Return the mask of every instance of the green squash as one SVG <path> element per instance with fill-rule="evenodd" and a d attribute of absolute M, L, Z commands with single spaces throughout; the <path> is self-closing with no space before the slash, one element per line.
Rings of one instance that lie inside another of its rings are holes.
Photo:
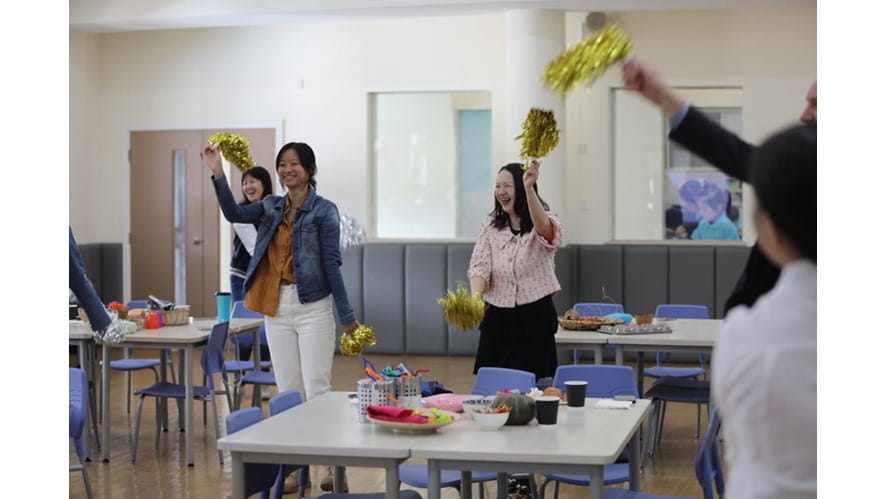
<path fill-rule="evenodd" d="M 490 406 L 494 408 L 504 404 L 512 408 L 508 419 L 505 424 L 508 425 L 525 425 L 534 419 L 536 414 L 535 405 L 535 400 L 527 395 L 519 394 L 510 394 L 497 397 Z"/>

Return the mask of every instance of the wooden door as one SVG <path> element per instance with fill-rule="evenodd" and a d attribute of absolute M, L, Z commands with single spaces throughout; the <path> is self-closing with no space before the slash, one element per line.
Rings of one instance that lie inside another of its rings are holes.
<path fill-rule="evenodd" d="M 219 228 L 220 212 L 208 171 L 202 166 L 199 154 L 209 138 L 217 130 L 175 130 L 163 131 L 131 132 L 130 175 L 131 207 L 130 233 L 132 270 L 132 299 L 145 299 L 149 293 L 167 300 L 175 300 L 175 230 L 174 217 L 175 158 L 178 151 L 184 162 L 184 217 L 185 295 L 193 316 L 210 317 L 215 315 L 215 293 L 220 287 L 220 241 Z M 250 142 L 250 154 L 259 164 L 268 165 L 274 179 L 274 129 L 227 130 L 242 135 Z M 235 197 L 242 198 L 239 171 L 232 173 Z"/>

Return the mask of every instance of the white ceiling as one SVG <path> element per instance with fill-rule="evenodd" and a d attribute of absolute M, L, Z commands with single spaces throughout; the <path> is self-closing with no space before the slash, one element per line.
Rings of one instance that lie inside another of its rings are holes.
<path fill-rule="evenodd" d="M 412 17 L 493 13 L 516 9 L 556 9 L 571 11 L 692 10 L 782 8 L 816 8 L 816 0 L 544 0 L 487 0 L 483 1 L 445 0 L 420 1 L 412 0 L 69 0 L 69 27 L 71 32 L 86 33 L 104 33 L 139 30 L 277 24 L 337 18 L 376 17 Z"/>

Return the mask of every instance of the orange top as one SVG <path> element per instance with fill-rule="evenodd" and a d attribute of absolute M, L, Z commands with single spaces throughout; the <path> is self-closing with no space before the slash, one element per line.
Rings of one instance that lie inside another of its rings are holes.
<path fill-rule="evenodd" d="M 292 205 L 289 196 L 286 196 L 285 206 L 282 220 L 276 229 L 266 252 L 255 271 L 255 276 L 245 298 L 245 304 L 248 309 L 270 316 L 276 315 L 279 299 L 279 285 L 296 283 L 293 267 L 292 233 L 294 222 L 299 210 Z"/>

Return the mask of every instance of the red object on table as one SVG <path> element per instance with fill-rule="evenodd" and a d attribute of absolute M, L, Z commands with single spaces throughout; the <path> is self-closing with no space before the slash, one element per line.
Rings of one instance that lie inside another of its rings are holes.
<path fill-rule="evenodd" d="M 162 327 L 162 317 L 160 312 L 152 312 L 147 315 L 145 321 L 145 329 L 157 329 Z"/>
<path fill-rule="evenodd" d="M 427 418 L 423 416 L 413 414 L 413 410 L 407 408 L 391 406 L 385 406 L 369 405 L 367 408 L 367 416 L 372 419 L 376 419 L 386 421 L 423 424 L 427 422 Z"/>

